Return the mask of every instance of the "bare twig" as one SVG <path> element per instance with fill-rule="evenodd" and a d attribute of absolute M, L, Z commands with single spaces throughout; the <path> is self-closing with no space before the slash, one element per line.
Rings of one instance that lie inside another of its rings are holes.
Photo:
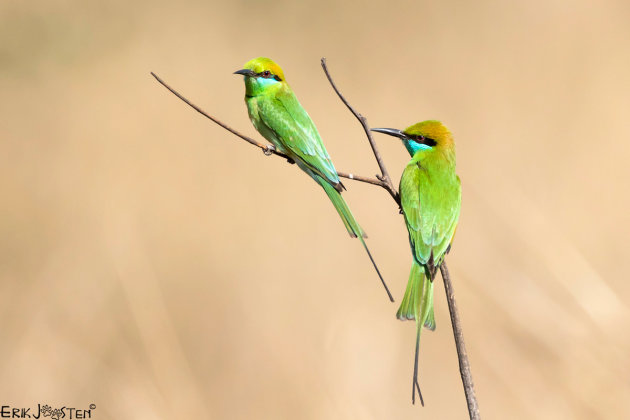
<path fill-rule="evenodd" d="M 387 190 L 395 201 L 400 204 L 399 194 L 398 193 L 392 182 L 380 153 L 373 138 L 366 118 L 354 109 L 340 92 L 334 82 L 328 71 L 325 58 L 321 58 L 321 65 L 329 82 L 336 93 L 341 100 L 361 124 L 369 141 L 376 160 L 381 171 L 381 176 L 377 175 L 378 179 L 384 183 L 381 186 Z"/>
<path fill-rule="evenodd" d="M 467 354 L 464 343 L 463 334 L 455 298 L 446 263 L 443 261 L 440 267 L 445 286 L 446 296 L 448 303 L 453 331 L 455 339 L 460 369 L 460 373 L 466 397 L 469 414 L 471 420 L 480 420 L 480 415 L 478 405 L 474 391 L 473 381 Z M 382 174 L 381 176 L 376 176 L 386 185 L 380 185 L 389 192 L 400 207 L 400 198 L 398 193 L 394 187 L 389 176 L 383 160 L 373 139 L 366 118 L 354 109 L 336 87 L 328 71 L 325 58 L 321 58 L 321 65 L 331 85 L 341 100 L 352 113 L 360 122 L 367 136 Z M 436 268 L 434 268 L 432 278 L 434 278 Z"/>
<path fill-rule="evenodd" d="M 440 267 L 444 283 L 457 350 L 461 376 L 467 400 L 469 415 L 471 420 L 480 420 L 480 415 L 478 405 L 474 392 L 472 376 L 463 338 L 463 334 L 453 290 L 446 264 L 444 261 Z M 376 175 L 376 179 L 337 171 L 340 177 L 354 180 L 382 187 L 389 193 L 398 205 L 400 205 L 400 197 L 392 182 L 376 144 L 372 137 L 366 118 L 355 110 L 338 90 L 328 71 L 325 58 L 322 58 L 321 63 L 324 71 L 331 85 L 339 97 L 361 124 L 369 141 L 382 174 Z M 205 112 L 200 108 L 189 101 L 152 72 L 152 76 L 161 84 L 179 98 L 198 112 L 218 125 L 251 144 L 263 150 L 266 155 L 274 154 L 292 161 L 290 157 L 276 150 L 272 145 L 259 142 L 233 129 Z"/>
<path fill-rule="evenodd" d="M 270 144 L 257 141 L 247 136 L 228 126 L 219 120 L 213 117 L 191 102 L 165 82 L 158 76 L 151 71 L 151 75 L 161 84 L 172 93 L 188 105 L 204 116 L 223 128 L 251 144 L 263 150 L 266 155 L 274 154 L 284 158 L 291 162 L 292 162 L 290 157 L 278 151 Z M 342 172 L 338 171 L 337 173 L 341 177 L 378 186 L 387 189 L 387 184 L 381 180 L 367 177 L 350 173 Z"/>
<path fill-rule="evenodd" d="M 253 145 L 262 149 L 267 154 L 274 154 L 289 159 L 289 157 L 280 152 L 276 151 L 272 145 L 259 142 L 235 130 L 213 117 L 191 102 L 171 87 L 158 76 L 151 71 L 151 75 L 161 84 L 176 96 L 191 107 L 204 116 L 228 131 Z"/>
<path fill-rule="evenodd" d="M 464 339 L 452 285 L 446 264 L 442 263 L 440 269 L 445 288 L 446 295 L 454 334 L 459 363 L 460 373 L 462 380 L 466 397 L 470 420 L 479 420 L 480 416 L 478 404 L 475 394 L 473 381 L 464 341 Z"/>

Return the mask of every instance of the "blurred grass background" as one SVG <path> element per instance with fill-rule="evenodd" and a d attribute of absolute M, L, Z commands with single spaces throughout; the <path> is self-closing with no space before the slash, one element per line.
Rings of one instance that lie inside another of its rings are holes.
<path fill-rule="evenodd" d="M 482 414 L 487 419 L 618 419 L 630 417 L 629 233 L 630 135 L 630 5 L 622 1 L 414 2 L 307 2 L 103 1 L 51 0 L 44 2 L 5 0 L 0 5 L 0 351 L 0 404 L 27 407 L 42 403 L 80 407 L 95 403 L 94 419 L 208 418 L 213 419 L 320 419 L 465 419 L 466 409 L 442 284 L 436 287 L 437 332 L 423 335 L 420 376 L 427 407 L 410 406 L 414 325 L 399 322 L 358 242 L 350 240 L 323 192 L 295 167 L 264 155 L 200 116 L 155 82 L 148 72 L 154 71 L 195 103 L 240 131 L 257 136 L 245 113 L 242 79 L 231 74 L 251 58 L 263 55 L 278 60 L 297 95 L 316 123 L 338 169 L 371 176 L 378 170 L 359 125 L 335 96 L 318 65 L 324 55 L 341 90 L 372 126 L 403 127 L 431 117 L 444 121 L 455 134 L 464 203 L 456 240 L 449 259 Z M 385 190 L 347 181 L 347 201 L 370 236 L 369 245 L 399 302 L 411 262 L 403 221 Z M 397 141 L 376 137 L 396 184 L 408 157 Z"/>

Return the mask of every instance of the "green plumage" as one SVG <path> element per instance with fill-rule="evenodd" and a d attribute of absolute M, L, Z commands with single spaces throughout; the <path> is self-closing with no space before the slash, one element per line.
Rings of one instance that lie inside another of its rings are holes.
<path fill-rule="evenodd" d="M 304 170 L 311 176 L 318 175 L 329 183 L 341 190 L 340 181 L 331 160 L 318 132 L 308 114 L 300 104 L 287 83 L 278 83 L 277 86 L 270 86 L 259 95 L 246 98 L 247 105 L 250 118 L 256 129 L 280 151 L 288 155 Z"/>
<path fill-rule="evenodd" d="M 412 158 L 403 171 L 400 183 L 400 192 L 401 206 L 409 236 L 413 261 L 406 290 L 396 317 L 402 320 L 415 320 L 417 332 L 412 398 L 415 402 L 415 387 L 423 400 L 417 380 L 418 364 L 418 351 L 422 326 L 432 330 L 436 328 L 433 305 L 433 278 L 438 267 L 442 263 L 452 241 L 459 217 L 461 201 L 461 192 L 460 181 L 455 172 L 455 154 L 454 143 L 450 132 L 439 121 L 426 121 L 414 125 L 403 131 L 392 129 L 375 129 L 373 130 L 401 138 Z"/>
<path fill-rule="evenodd" d="M 359 238 L 372 262 L 391 301 L 393 299 L 364 241 L 365 233 L 354 217 L 340 193 L 344 189 L 329 155 L 313 122 L 299 102 L 285 79 L 281 68 L 270 59 L 261 57 L 247 62 L 243 69 L 236 72 L 245 76 L 246 93 L 245 98 L 250 119 L 256 129 L 280 151 L 288 156 L 305 172 L 323 188 L 337 211 L 350 236 Z"/>

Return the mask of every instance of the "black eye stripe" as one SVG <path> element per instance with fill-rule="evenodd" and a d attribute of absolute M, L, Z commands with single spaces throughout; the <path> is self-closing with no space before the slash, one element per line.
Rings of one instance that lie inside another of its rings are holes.
<path fill-rule="evenodd" d="M 276 81 L 280 81 L 282 80 L 279 76 L 275 75 L 268 70 L 262 72 L 256 73 L 256 77 L 271 78 L 275 79 Z"/>
<path fill-rule="evenodd" d="M 427 145 L 432 147 L 436 145 L 437 143 L 434 139 L 419 135 L 416 135 L 411 137 L 415 142 Z"/>

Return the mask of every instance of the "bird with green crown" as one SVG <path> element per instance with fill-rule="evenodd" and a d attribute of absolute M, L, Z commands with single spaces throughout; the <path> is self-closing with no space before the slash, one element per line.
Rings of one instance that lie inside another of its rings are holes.
<path fill-rule="evenodd" d="M 455 174 L 455 145 L 450 131 L 439 121 L 431 120 L 415 124 L 402 131 L 397 129 L 375 128 L 371 130 L 400 138 L 412 158 L 404 169 L 400 182 L 400 194 L 401 206 L 409 236 L 413 261 L 406 290 L 396 317 L 401 320 L 416 320 L 416 338 L 414 370 L 412 384 L 412 402 L 415 403 L 416 388 L 423 406 L 424 402 L 418 381 L 418 358 L 421 330 L 423 326 L 433 331 L 436 327 L 433 305 L 433 281 L 437 270 L 444 260 L 445 255 L 449 252 L 458 221 L 461 202 L 461 190 L 459 177 Z"/>
<path fill-rule="evenodd" d="M 339 178 L 328 153 L 312 120 L 299 102 L 285 78 L 282 69 L 269 58 L 260 57 L 251 60 L 245 64 L 244 68 L 235 72 L 235 74 L 243 75 L 246 89 L 245 98 L 250 120 L 259 133 L 273 144 L 276 150 L 286 155 L 323 188 L 337 211 L 351 237 L 358 237 L 366 251 L 391 301 L 394 300 L 364 240 L 367 236 L 352 214 L 341 194 L 344 187 Z"/>

